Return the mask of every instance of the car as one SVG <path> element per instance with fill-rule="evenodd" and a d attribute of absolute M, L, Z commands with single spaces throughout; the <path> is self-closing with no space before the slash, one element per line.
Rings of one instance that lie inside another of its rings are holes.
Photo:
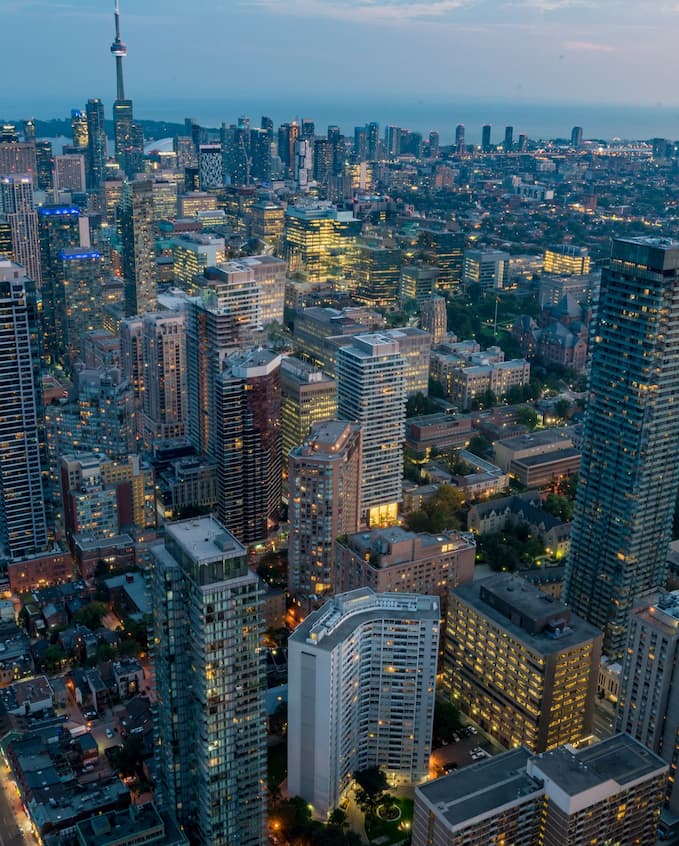
<path fill-rule="evenodd" d="M 474 735 L 478 734 L 478 730 L 477 728 L 473 726 L 469 726 L 469 732 Z"/>
<path fill-rule="evenodd" d="M 113 731 L 109 728 L 108 727 L 105 731 L 106 736 L 108 739 L 112 739 L 114 735 Z"/>
<path fill-rule="evenodd" d="M 452 736 L 453 742 L 459 742 L 460 738 L 460 736 L 456 731 Z"/>

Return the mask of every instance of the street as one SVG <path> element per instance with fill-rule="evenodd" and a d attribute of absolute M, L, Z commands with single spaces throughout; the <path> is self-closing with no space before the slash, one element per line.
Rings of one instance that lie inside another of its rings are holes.
<path fill-rule="evenodd" d="M 2 785 L 0 787 L 0 846 L 33 846 L 36 842 L 28 820 L 16 791 L 15 783 L 11 776 L 10 770 L 3 762 L 0 768 Z"/>
<path fill-rule="evenodd" d="M 615 734 L 615 713 L 614 706 L 608 702 L 595 702 L 593 725 L 592 732 L 598 740 L 602 740 Z"/>

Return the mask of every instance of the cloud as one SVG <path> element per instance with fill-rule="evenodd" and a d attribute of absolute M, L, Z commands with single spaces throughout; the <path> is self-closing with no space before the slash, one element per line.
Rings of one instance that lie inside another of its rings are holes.
<path fill-rule="evenodd" d="M 457 9 L 469 5 L 472 0 L 406 0 L 402 3 L 397 0 L 388 0 L 384 2 L 376 0 L 299 0 L 251 0 L 251 4 L 271 13 L 307 17 L 319 17 L 341 21 L 368 24 L 385 24 L 398 25 L 420 20 L 433 21 L 444 18 Z"/>
<path fill-rule="evenodd" d="M 615 52 L 615 47 L 608 44 L 585 41 L 568 41 L 564 43 L 563 48 L 570 51 L 602 53 L 611 53 Z"/>

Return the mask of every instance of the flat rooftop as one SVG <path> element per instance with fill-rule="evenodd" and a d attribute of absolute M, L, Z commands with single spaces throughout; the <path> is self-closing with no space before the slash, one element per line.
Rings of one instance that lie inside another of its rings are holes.
<path fill-rule="evenodd" d="M 418 787 L 416 793 L 422 797 L 434 812 L 452 828 L 461 827 L 487 815 L 494 815 L 500 807 L 511 804 L 519 804 L 542 795 L 543 789 L 539 782 L 527 774 L 526 767 L 531 753 L 523 747 L 480 762 Z"/>
<path fill-rule="evenodd" d="M 165 530 L 167 535 L 183 550 L 187 557 L 198 562 L 222 559 L 228 557 L 245 556 L 246 548 L 213 516 L 209 515 L 166 524 Z"/>
<path fill-rule="evenodd" d="M 528 769 L 539 778 L 541 773 L 554 783 L 571 798 L 601 785 L 612 782 L 623 787 L 665 769 L 669 766 L 657 755 L 627 734 L 619 734 L 576 752 L 571 751 L 565 746 L 534 757 Z"/>

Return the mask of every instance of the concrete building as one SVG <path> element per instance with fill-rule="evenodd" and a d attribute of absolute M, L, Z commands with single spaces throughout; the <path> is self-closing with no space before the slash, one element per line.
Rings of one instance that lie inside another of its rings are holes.
<path fill-rule="evenodd" d="M 509 266 L 510 254 L 505 252 L 494 250 L 469 249 L 464 252 L 463 283 L 467 289 L 475 287 L 483 291 L 488 290 L 500 290 L 509 285 Z"/>
<path fill-rule="evenodd" d="M 290 795 L 302 796 L 312 807 L 314 815 L 324 819 L 337 806 L 354 773 L 372 766 L 382 767 L 390 784 L 423 782 L 428 776 L 435 691 L 439 625 L 439 603 L 436 597 L 401 594 L 375 594 L 369 587 L 333 597 L 320 609 L 309 615 L 288 640 L 288 788 Z"/>
<path fill-rule="evenodd" d="M 335 543 L 333 583 L 336 591 L 345 592 L 363 587 L 369 587 L 378 593 L 399 592 L 438 595 L 441 603 L 442 614 L 445 618 L 448 594 L 453 587 L 473 581 L 476 547 L 474 541 L 454 531 L 444 531 L 437 535 L 412 532 L 397 526 L 338 536 Z"/>
<path fill-rule="evenodd" d="M 154 192 L 152 180 L 136 180 L 123 183 L 121 197 L 120 225 L 123 255 L 123 274 L 125 282 L 125 315 L 128 317 L 156 311 L 157 302 Z"/>
<path fill-rule="evenodd" d="M 439 272 L 439 268 L 428 265 L 406 265 L 401 268 L 400 279 L 400 299 L 403 303 L 413 299 L 421 306 L 430 299 L 434 298 Z M 427 329 L 424 325 L 422 328 Z"/>
<path fill-rule="evenodd" d="M 262 630 L 258 576 L 248 570 L 245 548 L 212 516 L 167 524 L 164 542 L 152 547 L 151 591 L 153 608 L 154 658 L 156 677 L 155 729 L 157 736 L 157 788 L 160 803 L 172 810 L 183 827 L 203 846 L 230 846 L 236 842 L 245 846 L 263 846 L 266 830 L 266 726 L 262 692 L 264 677 L 259 647 Z"/>
<path fill-rule="evenodd" d="M 536 753 L 567 743 L 576 743 L 591 733 L 598 667 L 601 651 L 601 633 L 563 605 L 512 574 L 499 573 L 484 579 L 455 588 L 450 592 L 446 631 L 445 660 L 446 683 L 454 701 L 502 744 L 510 747 L 523 744 Z"/>
<path fill-rule="evenodd" d="M 188 288 L 192 285 L 195 277 L 204 272 L 205 268 L 217 266 L 225 261 L 225 239 L 208 233 L 185 233 L 171 238 L 171 247 L 173 262 L 173 270 L 175 282 Z"/>
<path fill-rule="evenodd" d="M 175 314 L 160 313 L 144 315 L 142 319 L 142 360 L 143 364 L 142 429 L 144 443 L 149 450 L 155 440 L 169 440 L 184 436 L 187 416 L 186 357 L 186 317 L 183 311 Z"/>
<path fill-rule="evenodd" d="M 357 531 L 360 523 L 361 455 L 361 432 L 358 424 L 334 420 L 315 424 L 303 444 L 290 450 L 288 460 L 289 550 L 288 577 L 289 593 L 301 600 L 308 598 L 317 599 L 338 590 L 334 564 L 335 554 L 334 543 L 337 536 L 350 534 Z"/>
<path fill-rule="evenodd" d="M 412 846 L 491 846 L 581 846 L 586 843 L 612 843 L 628 846 L 654 843 L 666 774 L 662 761 L 626 735 L 618 735 L 578 751 L 563 747 L 534 757 L 524 748 L 513 750 L 416 788 Z"/>
<path fill-rule="evenodd" d="M 563 274 L 585 276 L 590 273 L 591 260 L 587 248 L 568 244 L 558 245 L 545 250 L 543 261 L 543 269 L 545 274 Z"/>
<path fill-rule="evenodd" d="M 395 522 L 401 498 L 402 466 L 405 414 L 405 361 L 399 350 L 398 341 L 382 334 L 356 335 L 351 346 L 340 348 L 337 362 L 338 392 L 338 413 L 342 419 L 359 422 L 362 432 L 362 479 L 361 498 L 362 520 L 368 525 L 383 525 Z"/>
<path fill-rule="evenodd" d="M 81 154 L 58 155 L 54 157 L 54 189 L 58 192 L 66 190 L 72 192 L 83 193 L 86 189 L 85 156 Z"/>
<path fill-rule="evenodd" d="M 517 359 L 472 365 L 463 367 L 448 367 L 446 362 L 441 362 L 441 354 L 435 352 L 432 356 L 432 376 L 442 383 L 449 399 L 465 411 L 470 408 L 474 400 L 482 401 L 485 393 L 490 392 L 497 398 L 503 398 L 512 387 L 520 387 L 530 382 L 530 364 L 524 359 Z"/>
<path fill-rule="evenodd" d="M 446 300 L 442 297 L 432 296 L 421 301 L 420 314 L 420 322 L 421 328 L 432 336 L 432 343 L 435 345 L 441 343 L 445 340 L 447 333 L 447 319 Z"/>

